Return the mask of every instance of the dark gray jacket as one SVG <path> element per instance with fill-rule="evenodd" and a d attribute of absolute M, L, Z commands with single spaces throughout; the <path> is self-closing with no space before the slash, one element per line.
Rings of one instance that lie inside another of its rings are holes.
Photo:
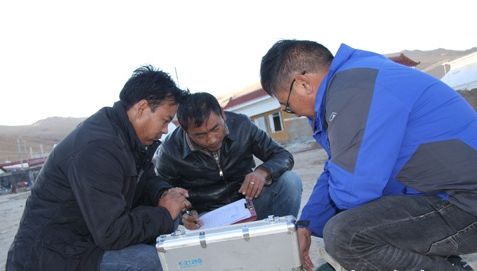
<path fill-rule="evenodd" d="M 225 112 L 226 116 L 226 122 L 229 132 L 225 138 L 220 152 L 219 163 L 210 155 L 198 150 L 192 151 L 187 142 L 185 132 L 180 126 L 170 135 L 166 139 L 159 149 L 157 171 L 160 176 L 174 186 L 182 187 L 189 190 L 190 200 L 194 208 L 200 212 L 212 210 L 243 197 L 238 191 L 245 176 L 255 168 L 254 155 L 265 163 L 259 165 L 272 173 L 272 182 L 276 180 L 286 171 L 291 169 L 294 163 L 293 157 L 289 152 L 274 141 L 262 130 L 256 126 L 244 115 L 229 112 Z"/>
<path fill-rule="evenodd" d="M 170 187 L 155 176 L 151 158 L 158 144 L 145 148 L 139 141 L 122 105 L 118 102 L 111 108 L 103 108 L 80 125 L 53 150 L 38 177 L 27 202 L 18 232 L 8 253 L 7 270 L 96 270 L 104 251 L 118 249 L 134 244 L 151 241 L 160 234 L 170 232 L 174 223 L 166 208 L 156 207 L 160 196 L 164 190 Z"/>

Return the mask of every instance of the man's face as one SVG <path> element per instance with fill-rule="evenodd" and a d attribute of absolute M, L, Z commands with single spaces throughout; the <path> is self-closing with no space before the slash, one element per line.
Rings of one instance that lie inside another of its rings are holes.
<path fill-rule="evenodd" d="M 225 121 L 222 115 L 218 115 L 212 111 L 208 118 L 199 126 L 194 126 L 194 122 L 190 121 L 189 127 L 187 133 L 190 139 L 196 144 L 210 152 L 215 152 L 219 150 L 222 146 L 223 140 L 225 136 Z"/>
<path fill-rule="evenodd" d="M 138 136 L 142 144 L 146 145 L 150 145 L 156 140 L 160 139 L 162 135 L 168 133 L 168 125 L 172 120 L 177 111 L 177 105 L 174 101 L 166 100 L 160 103 L 153 112 L 148 104 L 145 100 L 145 104 L 139 104 L 137 118 L 132 122 Z"/>

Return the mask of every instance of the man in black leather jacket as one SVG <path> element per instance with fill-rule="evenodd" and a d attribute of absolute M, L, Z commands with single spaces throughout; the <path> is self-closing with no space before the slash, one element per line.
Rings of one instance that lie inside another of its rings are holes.
<path fill-rule="evenodd" d="M 87 119 L 55 147 L 42 169 L 28 198 L 18 232 L 8 253 L 7 270 L 130 270 L 131 265 L 140 270 L 160 270 L 160 262 L 154 246 L 143 244 L 154 240 L 159 235 L 173 231 L 173 221 L 183 209 L 189 207 L 186 190 L 172 187 L 155 175 L 152 156 L 159 144 L 157 140 L 163 133 L 167 133 L 167 126 L 176 113 L 178 104 L 187 94 L 178 88 L 168 75 L 148 66 L 137 69 L 121 91 L 120 100 L 112 107 L 105 107 Z"/>
<path fill-rule="evenodd" d="M 168 181 L 171 185 L 187 189 L 190 195 L 189 200 L 196 211 L 192 215 L 184 214 L 182 221 L 187 228 L 192 229 L 201 223 L 196 214 L 209 211 L 244 197 L 252 199 L 259 219 L 272 215 L 282 216 L 287 215 L 297 216 L 301 200 L 302 185 L 299 177 L 294 173 L 290 171 L 294 163 L 292 155 L 285 149 L 272 140 L 267 134 L 252 123 L 247 116 L 230 112 L 224 112 L 215 97 L 208 93 L 193 93 L 179 107 L 177 115 L 180 126 L 166 138 L 164 143 L 159 150 L 157 160 L 157 171 L 159 176 Z M 254 155 L 264 163 L 255 168 Z"/>

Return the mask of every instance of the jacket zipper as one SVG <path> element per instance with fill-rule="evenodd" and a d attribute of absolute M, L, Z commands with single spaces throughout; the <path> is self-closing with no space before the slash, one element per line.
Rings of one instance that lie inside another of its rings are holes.
<path fill-rule="evenodd" d="M 139 183 L 144 173 L 144 171 L 145 170 L 141 169 L 137 177 L 137 183 Z"/>
<path fill-rule="evenodd" d="M 217 165 L 219 170 L 219 174 L 222 179 L 223 177 L 223 171 L 220 165 L 219 154 L 219 152 L 214 152 L 212 153 L 215 161 Z"/>

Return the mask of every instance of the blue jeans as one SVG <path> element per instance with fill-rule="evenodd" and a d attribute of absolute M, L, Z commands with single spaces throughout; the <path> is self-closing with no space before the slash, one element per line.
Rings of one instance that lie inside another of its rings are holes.
<path fill-rule="evenodd" d="M 359 207 L 342 212 L 332 218 L 326 225 L 324 231 L 324 241 L 326 251 L 348 270 L 397 270 L 401 271 L 408 270 L 444 271 L 455 270 L 464 270 L 450 264 L 445 257 L 477 252 L 477 217 L 462 210 L 454 205 L 435 196 L 416 195 L 414 196 L 387 196 Z"/>
<path fill-rule="evenodd" d="M 276 180 L 269 186 L 264 186 L 263 190 L 258 198 L 253 200 L 254 205 L 257 215 L 257 220 L 266 218 L 270 215 L 280 216 L 291 215 L 297 217 L 301 202 L 302 188 L 302 182 L 299 176 L 295 173 L 291 171 L 286 171 Z"/>
<path fill-rule="evenodd" d="M 152 245 L 141 244 L 137 244 L 118 250 L 110 250 L 105 252 L 100 263 L 100 271 L 163 271 L 161 266 L 156 248 Z"/>

